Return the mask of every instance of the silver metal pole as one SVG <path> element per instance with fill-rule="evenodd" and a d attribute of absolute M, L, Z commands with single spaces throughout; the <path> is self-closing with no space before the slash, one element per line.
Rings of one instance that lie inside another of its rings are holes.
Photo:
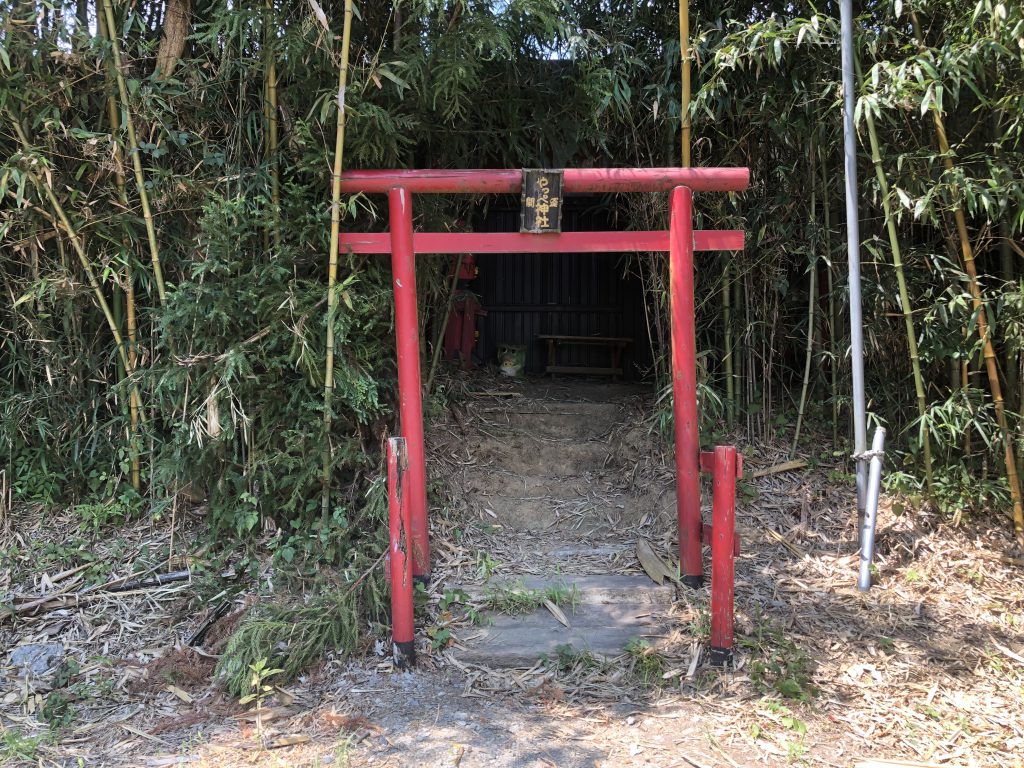
<path fill-rule="evenodd" d="M 843 113 L 844 129 L 844 160 L 848 255 L 852 390 L 854 429 L 854 454 L 859 457 L 866 451 L 866 408 L 864 374 L 862 304 L 860 275 L 859 230 L 857 195 L 856 143 L 854 121 L 855 96 L 852 0 L 841 0 L 841 52 L 844 105 Z M 862 518 L 865 508 L 867 463 L 860 457 L 857 461 L 856 478 L 858 511 Z"/>
<path fill-rule="evenodd" d="M 883 457 L 886 432 L 884 428 L 878 427 L 873 435 L 866 499 L 866 507 L 860 533 L 860 558 L 858 582 L 858 590 L 867 592 L 871 586 L 871 566 L 873 558 Z"/>

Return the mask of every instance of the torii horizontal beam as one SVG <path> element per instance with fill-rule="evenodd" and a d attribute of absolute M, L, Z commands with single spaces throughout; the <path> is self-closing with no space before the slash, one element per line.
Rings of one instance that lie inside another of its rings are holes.
<path fill-rule="evenodd" d="M 449 233 L 415 232 L 413 236 L 413 250 L 417 254 L 469 253 L 478 254 L 529 253 L 585 253 L 668 252 L 670 248 L 669 231 L 602 231 L 598 232 L 568 232 L 544 234 L 518 233 Z M 359 254 L 391 254 L 391 235 L 387 233 L 342 233 L 339 245 L 341 251 Z M 744 232 L 729 230 L 693 231 L 694 251 L 737 251 L 744 249 Z"/>
<path fill-rule="evenodd" d="M 749 185 L 749 170 L 745 168 L 596 168 L 568 169 L 563 170 L 563 193 L 667 192 L 678 186 L 685 186 L 696 192 L 728 192 L 745 190 Z M 522 170 L 476 170 L 402 169 L 350 171 L 342 175 L 341 192 L 385 193 L 400 186 L 411 193 L 481 194 L 486 193 L 519 193 L 522 188 Z"/>

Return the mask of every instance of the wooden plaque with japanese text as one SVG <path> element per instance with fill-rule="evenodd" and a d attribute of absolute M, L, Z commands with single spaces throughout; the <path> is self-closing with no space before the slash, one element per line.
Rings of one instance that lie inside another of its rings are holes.
<path fill-rule="evenodd" d="M 562 187 L 562 170 L 523 169 L 521 233 L 557 233 L 561 231 Z"/>

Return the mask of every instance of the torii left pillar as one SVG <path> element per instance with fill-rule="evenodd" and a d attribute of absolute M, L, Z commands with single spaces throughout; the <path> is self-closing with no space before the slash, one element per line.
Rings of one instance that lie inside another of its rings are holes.
<path fill-rule="evenodd" d="M 411 195 L 404 186 L 389 189 L 389 204 L 393 286 L 395 306 L 395 325 L 399 387 L 400 434 L 405 438 L 409 461 L 406 488 L 410 512 L 410 546 L 412 553 L 412 570 L 415 580 L 425 583 L 430 581 L 430 559 L 421 386 L 419 336 Z"/>

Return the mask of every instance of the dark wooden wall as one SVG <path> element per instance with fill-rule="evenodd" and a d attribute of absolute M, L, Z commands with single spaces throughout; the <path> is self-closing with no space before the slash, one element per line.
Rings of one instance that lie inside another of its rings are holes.
<path fill-rule="evenodd" d="M 626 337 L 634 340 L 623 361 L 627 377 L 638 379 L 651 364 L 652 356 L 646 325 L 642 284 L 629 255 L 609 254 L 498 254 L 477 256 L 479 275 L 471 286 L 480 297 L 488 316 L 481 318 L 479 351 L 486 363 L 496 362 L 501 344 L 520 344 L 527 347 L 527 372 L 542 373 L 546 352 L 536 338 L 540 334 L 589 335 Z M 611 230 L 608 213 L 591 198 L 567 198 L 563 210 L 562 231 Z M 609 353 L 604 347 L 576 346 L 564 348 L 560 353 L 561 364 L 601 367 L 609 366 Z M 506 205 L 492 209 L 478 226 L 481 231 L 519 231 L 519 208 Z"/>

